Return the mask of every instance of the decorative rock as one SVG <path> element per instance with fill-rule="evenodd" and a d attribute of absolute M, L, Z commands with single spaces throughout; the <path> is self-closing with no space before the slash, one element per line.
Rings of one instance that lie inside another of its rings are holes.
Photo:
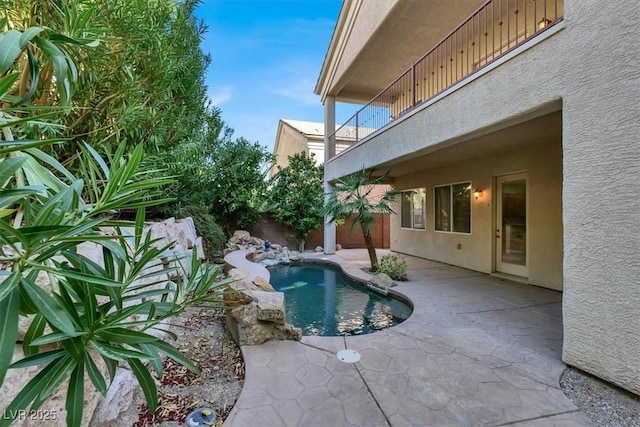
<path fill-rule="evenodd" d="M 199 260 L 204 261 L 206 258 L 203 241 L 202 237 L 198 236 L 195 241 L 194 247 L 193 249 L 197 251 L 197 255 Z"/>
<path fill-rule="evenodd" d="M 316 250 L 314 251 L 319 253 L 324 251 L 323 247 L 322 246 L 318 246 L 314 249 Z"/>
<path fill-rule="evenodd" d="M 385 295 L 388 293 L 388 288 L 390 288 L 393 284 L 392 280 L 387 274 L 383 273 L 379 273 L 374 275 L 368 285 L 369 288 L 375 291 L 379 291 Z"/>
<path fill-rule="evenodd" d="M 254 278 L 253 283 L 255 285 L 260 288 L 261 291 L 270 292 L 275 292 L 275 290 L 271 284 L 265 279 L 259 276 L 258 276 Z"/>
<path fill-rule="evenodd" d="M 300 341 L 302 337 L 302 332 L 301 328 L 299 328 L 287 323 L 283 325 L 276 325 L 275 330 L 279 332 L 274 334 L 274 339 L 279 340 L 289 340 Z"/>
<path fill-rule="evenodd" d="M 195 244 L 195 241 L 197 234 L 194 222 L 191 217 L 175 220 L 175 238 L 177 241 L 183 248 L 192 249 Z"/>
<path fill-rule="evenodd" d="M 290 261 L 298 261 L 302 259 L 302 254 L 299 252 L 295 251 L 291 251 L 288 256 Z"/>
<path fill-rule="evenodd" d="M 280 340 L 300 340 L 302 335 L 301 329 L 285 323 L 285 315 L 284 294 L 280 292 L 274 292 L 271 286 L 266 279 L 257 276 L 252 282 L 245 278 L 228 285 L 229 293 L 225 293 L 225 302 L 234 308 L 226 314 L 226 321 L 227 327 L 234 340 L 240 345 L 257 345 L 271 339 Z M 244 298 L 245 303 L 241 304 L 239 298 Z M 268 286 L 268 292 L 261 289 Z"/>
<path fill-rule="evenodd" d="M 281 292 L 264 292 L 258 291 L 253 293 L 257 300 L 257 320 L 280 324 L 285 324 L 285 317 L 284 294 Z"/>
<path fill-rule="evenodd" d="M 263 247 L 264 243 L 264 240 L 261 239 L 256 237 L 250 237 L 249 242 L 249 244 L 253 245 L 260 248 Z"/>
<path fill-rule="evenodd" d="M 257 323 L 257 304 L 246 304 L 236 307 L 231 310 L 230 314 L 235 320 L 238 324 L 238 326 L 242 326 L 246 327 Z M 237 328 L 240 330 L 243 328 Z"/>
<path fill-rule="evenodd" d="M 342 245 L 338 243 L 336 245 L 336 251 L 338 251 L 342 250 Z"/>
<path fill-rule="evenodd" d="M 279 260 L 271 259 L 267 259 L 261 262 L 266 267 L 268 267 L 280 264 L 281 263 Z"/>
<path fill-rule="evenodd" d="M 238 328 L 238 333 L 239 345 L 259 345 L 267 341 L 272 337 L 272 327 L 261 324 L 254 324 L 244 328 Z"/>
<path fill-rule="evenodd" d="M 225 306 L 230 307 L 235 307 L 243 305 L 249 304 L 254 300 L 250 293 L 251 291 L 245 288 L 242 281 L 240 282 L 236 282 L 226 285 L 225 290 L 223 294 L 223 299 Z"/>
<path fill-rule="evenodd" d="M 240 345 L 259 345 L 271 339 L 278 340 L 290 340 L 301 341 L 302 333 L 301 329 L 289 324 L 269 326 L 262 324 L 257 324 L 247 328 L 239 330 L 239 337 Z"/>
<path fill-rule="evenodd" d="M 247 279 L 250 277 L 249 273 L 241 269 L 237 268 L 231 268 L 226 274 L 230 277 L 234 277 L 239 280 L 243 279 Z"/>
<path fill-rule="evenodd" d="M 266 259 L 267 259 L 270 253 L 274 253 L 272 252 L 267 252 L 269 253 L 261 252 L 257 252 L 254 258 L 254 262 L 259 263 L 260 263 Z"/>
<path fill-rule="evenodd" d="M 233 235 L 231 239 L 234 243 L 240 241 L 249 243 L 251 237 L 249 232 L 244 230 L 236 230 L 233 234 Z"/>
<path fill-rule="evenodd" d="M 271 250 L 278 252 L 278 251 L 282 250 L 282 246 L 278 244 L 273 244 L 272 242 L 271 246 Z"/>

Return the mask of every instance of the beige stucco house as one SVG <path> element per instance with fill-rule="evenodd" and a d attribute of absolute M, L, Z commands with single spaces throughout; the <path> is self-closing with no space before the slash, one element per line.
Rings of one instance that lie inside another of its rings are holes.
<path fill-rule="evenodd" d="M 563 361 L 640 394 L 640 96 L 640 3 L 636 0 L 601 1 L 575 0 L 463 0 L 435 1 L 387 0 L 383 1 L 345 0 L 315 88 L 325 107 L 325 186 L 365 166 L 390 173 L 396 188 L 403 191 L 398 215 L 391 217 L 391 249 L 563 292 L 564 341 Z M 335 103 L 343 101 L 364 105 L 345 126 L 353 132 L 353 144 L 340 152 L 335 147 Z M 325 227 L 325 248 L 332 248 L 335 239 L 332 227 Z"/>
<path fill-rule="evenodd" d="M 301 152 L 305 152 L 309 155 L 313 154 L 316 161 L 322 163 L 324 160 L 324 123 L 295 120 L 279 119 L 274 148 L 275 160 L 270 170 L 270 176 L 273 176 L 278 170 L 278 166 L 283 168 L 289 165 L 288 157 Z"/>
<path fill-rule="evenodd" d="M 324 142 L 325 136 L 323 123 L 298 120 L 284 119 L 279 119 L 274 149 L 275 160 L 270 170 L 270 176 L 273 176 L 278 170 L 278 166 L 283 168 L 289 165 L 289 156 L 302 152 L 312 155 L 318 164 L 322 164 L 325 160 L 325 149 Z M 351 127 L 346 127 L 336 134 L 337 138 L 334 144 L 338 153 L 352 145 L 354 141 L 355 130 Z"/>

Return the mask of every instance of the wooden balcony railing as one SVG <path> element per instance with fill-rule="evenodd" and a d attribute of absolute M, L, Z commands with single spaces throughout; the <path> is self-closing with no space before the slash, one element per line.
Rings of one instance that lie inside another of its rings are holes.
<path fill-rule="evenodd" d="M 358 111 L 330 137 L 329 153 L 331 158 L 350 146 L 358 142 L 429 100 L 498 59 L 530 39 L 540 34 L 562 20 L 564 11 L 564 0 L 488 0 L 440 42 Z"/>

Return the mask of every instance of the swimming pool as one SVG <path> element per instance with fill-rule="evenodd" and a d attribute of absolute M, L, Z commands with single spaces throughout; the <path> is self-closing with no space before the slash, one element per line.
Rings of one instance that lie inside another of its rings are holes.
<path fill-rule="evenodd" d="M 280 265 L 269 268 L 270 282 L 275 290 L 284 292 L 287 322 L 301 328 L 304 335 L 327 336 L 357 335 L 369 333 L 396 325 L 407 319 L 412 312 L 411 306 L 403 301 L 389 296 L 383 296 L 368 290 L 346 276 L 340 268 L 332 265 L 315 263 L 305 263 L 298 265 Z"/>

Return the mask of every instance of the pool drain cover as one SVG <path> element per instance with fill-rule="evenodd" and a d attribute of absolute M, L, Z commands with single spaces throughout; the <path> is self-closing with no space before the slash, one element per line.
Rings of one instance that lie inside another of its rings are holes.
<path fill-rule="evenodd" d="M 337 356 L 339 360 L 345 363 L 355 363 L 359 361 L 361 356 L 358 352 L 354 350 L 346 349 L 347 350 L 342 350 L 337 353 Z"/>

